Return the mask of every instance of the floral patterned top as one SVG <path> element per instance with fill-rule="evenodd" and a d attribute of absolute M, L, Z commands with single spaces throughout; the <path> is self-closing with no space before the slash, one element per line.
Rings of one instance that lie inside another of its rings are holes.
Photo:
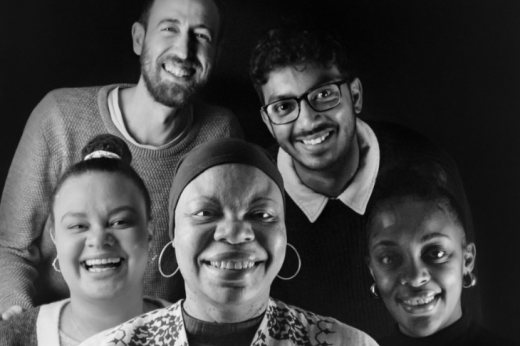
<path fill-rule="evenodd" d="M 250 346 L 287 346 L 291 345 L 320 346 L 345 345 L 367 346 L 378 345 L 373 339 L 363 332 L 340 322 L 332 318 L 324 317 L 285 304 L 274 299 L 270 298 L 265 315 L 252 341 Z M 182 314 L 182 299 L 171 306 L 144 314 L 114 328 L 98 334 L 84 341 L 80 346 L 96 346 L 100 345 L 113 346 L 156 345 L 189 346 Z"/>

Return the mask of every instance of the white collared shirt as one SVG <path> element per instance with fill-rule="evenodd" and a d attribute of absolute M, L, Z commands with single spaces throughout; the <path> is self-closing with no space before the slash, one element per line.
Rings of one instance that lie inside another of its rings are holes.
<path fill-rule="evenodd" d="M 380 160 L 380 155 L 379 144 L 374 132 L 366 123 L 359 119 L 356 120 L 357 138 L 360 152 L 359 165 L 357 170 L 349 185 L 337 198 L 347 206 L 357 213 L 361 215 L 365 213 L 367 205 L 373 190 L 378 172 Z M 286 192 L 305 214 L 311 223 L 315 222 L 321 214 L 330 198 L 318 193 L 305 185 L 297 175 L 292 157 L 280 147 L 278 154 L 277 164 L 283 178 Z"/>

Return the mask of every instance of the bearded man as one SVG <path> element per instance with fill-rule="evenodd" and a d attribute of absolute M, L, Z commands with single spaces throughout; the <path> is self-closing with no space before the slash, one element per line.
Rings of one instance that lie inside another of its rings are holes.
<path fill-rule="evenodd" d="M 156 296 L 172 301 L 177 301 L 182 293 L 183 283 L 165 279 L 158 275 L 156 254 L 168 241 L 168 195 L 177 162 L 183 155 L 202 142 L 223 137 L 241 137 L 242 133 L 236 120 L 229 110 L 205 104 L 195 98 L 197 94 L 207 81 L 216 60 L 224 22 L 224 14 L 218 0 L 147 0 L 138 22 L 132 26 L 133 50 L 140 56 L 141 75 L 137 85 L 112 85 L 101 87 L 61 89 L 50 92 L 33 111 L 26 126 L 9 172 L 0 204 L 0 312 L 4 320 L 30 307 L 68 297 L 68 289 L 59 272 L 59 262 L 50 236 L 49 203 L 56 182 L 67 167 L 80 160 L 80 149 L 95 135 L 109 133 L 123 138 L 129 146 L 133 156 L 132 164 L 145 182 L 151 194 L 155 231 L 153 239 L 149 267 L 145 276 L 145 294 Z"/>

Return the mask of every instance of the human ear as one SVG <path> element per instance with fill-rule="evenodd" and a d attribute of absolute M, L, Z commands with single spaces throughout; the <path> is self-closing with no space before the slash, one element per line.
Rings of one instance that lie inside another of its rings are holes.
<path fill-rule="evenodd" d="M 142 52 L 144 39 L 146 31 L 142 24 L 137 22 L 135 22 L 132 27 L 132 35 L 133 49 L 135 53 L 136 54 L 140 56 Z"/>
<path fill-rule="evenodd" d="M 273 130 L 272 126 L 273 126 L 267 115 L 264 111 L 260 110 L 260 112 L 262 119 L 264 123 L 267 127 L 272 136 L 276 138 L 276 137 Z"/>
<path fill-rule="evenodd" d="M 362 85 L 359 79 L 355 78 L 349 85 L 350 92 L 352 99 L 353 108 L 354 108 L 356 114 L 358 114 L 361 112 L 363 104 L 362 89 Z"/>
<path fill-rule="evenodd" d="M 464 249 L 464 273 L 470 273 L 473 271 L 475 263 L 476 255 L 476 247 L 474 243 L 468 243 Z"/>
<path fill-rule="evenodd" d="M 153 221 L 149 220 L 147 224 L 148 238 L 148 243 L 151 243 L 153 239 L 153 237 L 155 226 L 153 222 Z"/>
<path fill-rule="evenodd" d="M 369 256 L 366 256 L 365 259 L 365 261 L 367 265 L 371 275 L 375 282 L 375 279 L 372 266 L 371 264 L 371 260 Z"/>

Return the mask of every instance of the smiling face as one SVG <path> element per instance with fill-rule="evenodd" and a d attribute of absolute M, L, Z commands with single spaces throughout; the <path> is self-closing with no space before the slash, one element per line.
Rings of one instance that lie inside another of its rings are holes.
<path fill-rule="evenodd" d="M 78 176 L 74 176 L 65 181 L 56 195 L 53 212 L 54 216 L 55 241 L 62 274 L 71 292 L 71 296 L 78 296 L 88 299 L 108 299 L 122 295 L 126 292 L 142 292 L 142 278 L 147 265 L 149 228 L 144 198 L 139 190 L 129 179 L 117 174 L 97 172 L 88 172 Z"/>
<path fill-rule="evenodd" d="M 356 141 L 355 114 L 354 108 L 360 109 L 362 102 L 361 84 L 357 78 L 352 82 L 341 85 L 342 98 L 339 106 L 327 111 L 314 111 L 305 100 L 300 103 L 300 115 L 296 121 L 285 125 L 272 125 L 265 113 L 261 113 L 264 121 L 279 144 L 294 159 L 298 165 L 310 170 L 326 170 L 333 167 L 346 165 L 346 161 L 353 156 L 350 151 L 358 149 L 352 144 Z M 281 68 L 270 73 L 267 83 L 261 86 L 262 95 L 264 104 L 268 104 L 281 99 L 292 97 L 297 97 L 324 84 L 339 81 L 345 78 L 334 65 L 329 68 L 309 64 L 302 66 Z"/>
<path fill-rule="evenodd" d="M 186 308 L 192 311 L 198 310 L 201 306 L 252 306 L 266 303 L 269 296 L 270 286 L 281 267 L 285 256 L 286 236 L 282 195 L 277 185 L 264 173 L 255 167 L 239 164 L 225 164 L 208 169 L 188 184 L 180 196 L 175 212 L 175 235 L 174 242 L 178 264 L 185 281 L 187 297 Z M 189 298 L 197 299 L 197 306 L 189 306 L 194 301 Z"/>
<path fill-rule="evenodd" d="M 169 107 L 181 108 L 185 105 L 200 87 L 205 84 L 211 71 L 217 50 L 217 38 L 219 27 L 219 19 L 218 10 L 213 0 L 155 0 L 150 10 L 147 29 L 139 23 L 135 23 L 133 28 L 134 50 L 141 58 L 141 74 L 148 91 L 155 101 Z"/>
<path fill-rule="evenodd" d="M 412 197 L 388 199 L 381 205 L 368 226 L 369 242 L 369 267 L 384 302 L 404 334 L 415 337 L 422 337 L 430 335 L 452 324 L 462 316 L 460 297 L 464 275 L 473 269 L 475 254 L 474 244 L 464 245 L 464 232 L 461 225 L 447 208 L 446 202 L 418 200 Z"/>

